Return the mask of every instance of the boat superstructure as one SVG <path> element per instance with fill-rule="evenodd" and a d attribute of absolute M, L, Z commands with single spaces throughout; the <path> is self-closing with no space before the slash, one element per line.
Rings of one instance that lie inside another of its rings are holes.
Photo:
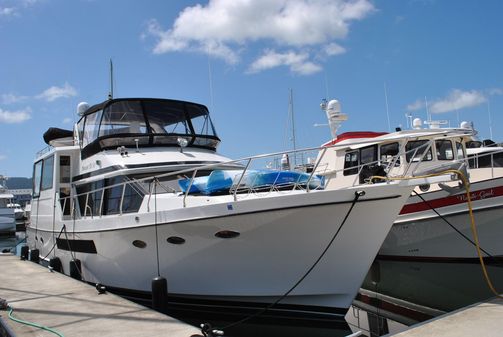
<path fill-rule="evenodd" d="M 152 277 L 160 275 L 168 279 L 171 300 L 239 306 L 248 303 L 270 303 L 287 294 L 274 309 L 327 313 L 342 317 L 351 303 L 369 267 L 397 214 L 419 180 L 357 181 L 326 189 L 326 177 L 316 174 L 322 160 L 313 161 L 308 172 L 264 169 L 270 162 L 293 153 L 278 153 L 231 160 L 216 153 L 218 138 L 205 106 L 189 102 L 160 99 L 111 99 L 95 106 L 79 105 L 80 119 L 73 131 L 49 129 L 43 137 L 51 147 L 37 155 L 34 166 L 34 193 L 31 208 L 31 222 L 27 230 L 29 247 L 38 250 L 44 260 L 61 259 L 64 273 L 70 274 L 69 262 L 78 260 L 83 279 L 127 292 L 131 295 L 149 295 Z M 305 150 L 326 153 L 326 148 Z M 338 151 L 347 151 L 344 144 Z M 299 285 L 290 289 L 301 278 Z"/>

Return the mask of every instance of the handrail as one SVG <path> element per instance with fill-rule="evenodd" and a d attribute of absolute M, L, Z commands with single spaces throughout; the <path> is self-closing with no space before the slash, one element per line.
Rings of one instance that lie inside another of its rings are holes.
<path fill-rule="evenodd" d="M 75 188 L 88 182 L 75 182 L 72 189 L 73 195 L 69 197 L 77 200 L 82 195 L 86 195 L 86 200 L 83 217 L 88 216 L 88 209 L 91 209 L 91 216 L 93 216 L 89 201 L 93 193 L 100 191 L 102 197 L 100 201 L 99 215 L 103 215 L 103 205 L 106 188 L 122 187 L 119 213 L 122 214 L 126 188 L 126 184 L 130 185 L 133 191 L 142 197 L 149 194 L 149 199 L 154 192 L 151 187 L 147 192 L 144 183 L 160 183 L 160 179 L 173 176 L 173 181 L 179 176 L 186 176 L 191 172 L 191 177 L 188 183 L 188 187 L 183 194 L 183 207 L 187 207 L 187 200 L 198 172 L 205 170 L 224 169 L 238 169 L 242 171 L 233 178 L 238 183 L 233 183 L 230 192 L 236 202 L 239 189 L 242 183 L 253 164 L 268 158 L 276 158 L 286 154 L 301 154 L 310 157 L 310 152 L 317 151 L 317 158 L 306 182 L 299 179 L 293 183 L 293 189 L 298 189 L 300 184 L 308 192 L 312 189 L 310 185 L 315 174 L 324 175 L 329 173 L 318 171 L 329 149 L 333 150 L 358 147 L 367 144 L 376 144 L 376 139 L 366 139 L 349 144 L 339 144 L 295 150 L 291 150 L 242 158 L 225 162 L 212 163 L 154 175 L 137 179 L 131 179 L 124 175 L 124 181 L 87 191 L 79 194 L 75 193 Z M 453 138 L 467 136 L 466 131 L 448 134 L 444 131 L 421 135 L 416 134 L 406 135 L 385 140 L 386 143 L 393 143 L 403 139 L 410 140 L 424 139 L 429 141 L 409 151 L 404 151 L 404 142 L 400 147 L 398 153 L 387 161 L 387 172 L 390 173 L 401 156 L 405 157 L 408 153 L 413 152 L 411 159 L 408 163 L 405 171 L 399 170 L 396 174 L 403 175 L 407 174 L 414 163 L 414 172 L 418 169 L 419 165 L 425 158 L 435 139 Z M 324 169 L 335 174 L 348 168 L 336 168 L 328 167 Z M 413 161 L 417 154 L 423 148 L 425 148 L 419 160 Z M 382 162 L 381 158 L 364 165 L 378 164 Z M 270 188 L 272 192 L 276 187 L 277 177 Z M 163 186 L 165 190 L 172 189 L 172 186 Z M 357 174 L 354 181 L 353 186 L 358 183 Z M 360 173 L 363 167 L 360 163 L 358 173 Z M 261 187 L 255 191 L 264 191 Z M 249 191 L 254 191 L 252 185 Z M 283 190 L 286 185 L 280 186 Z M 451 165 L 453 160 L 449 161 Z"/>

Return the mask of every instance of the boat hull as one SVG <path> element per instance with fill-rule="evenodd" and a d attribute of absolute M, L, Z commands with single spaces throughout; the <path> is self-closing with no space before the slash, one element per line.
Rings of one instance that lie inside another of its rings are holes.
<path fill-rule="evenodd" d="M 379 252 L 380 258 L 412 260 L 439 261 L 458 261 L 479 260 L 474 243 L 466 196 L 462 190 L 451 196 L 445 191 L 439 190 L 423 195 L 442 217 L 437 215 L 417 197 L 411 197 L 394 224 Z M 471 190 L 472 206 L 477 232 L 484 257 L 503 257 L 503 247 L 501 243 L 503 232 L 501 225 L 503 221 L 503 178 L 471 183 Z M 450 224 L 458 230 L 453 229 Z"/>
<path fill-rule="evenodd" d="M 87 281 L 138 292 L 150 292 L 152 279 L 159 274 L 167 279 L 169 293 L 180 297 L 240 303 L 270 303 L 282 296 L 304 275 L 321 255 L 321 260 L 309 274 L 280 304 L 318 310 L 325 308 L 327 312 L 344 314 L 351 303 L 393 221 L 410 193 L 412 187 L 382 184 L 366 188 L 366 194 L 352 206 L 356 188 L 342 191 L 316 191 L 288 196 L 280 192 L 270 193 L 278 197 L 265 197 L 206 207 L 189 207 L 175 212 L 177 220 L 173 220 L 173 211 L 156 212 L 77 220 L 74 229 L 68 220 L 67 231 L 59 235 L 59 244 L 47 259 L 56 256 L 62 260 L 64 273 L 68 274 L 71 257 L 69 246 L 82 251 L 73 253 L 82 263 L 82 276 Z M 55 231 L 50 230 L 42 223 L 36 222 L 27 228 L 29 247 L 38 247 L 42 258 L 51 250 L 63 223 L 58 224 Z M 218 237 L 220 233 L 237 235 L 232 238 Z M 147 222 L 151 221 L 149 225 L 139 225 L 138 220 Z M 167 241 L 175 236 L 179 244 Z M 96 247 L 96 253 L 92 253 L 92 246 Z M 117 228 L 110 228 L 115 221 Z"/>

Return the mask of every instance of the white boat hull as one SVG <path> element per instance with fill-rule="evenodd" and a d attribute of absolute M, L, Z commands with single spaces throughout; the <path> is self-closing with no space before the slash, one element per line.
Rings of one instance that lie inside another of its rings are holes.
<path fill-rule="evenodd" d="M 455 260 L 474 259 L 478 258 L 470 225 L 466 196 L 462 189 L 458 194 L 449 196 L 444 190 L 433 191 L 422 196 L 452 225 L 472 242 L 463 237 L 417 197 L 411 197 L 394 224 L 379 253 L 382 258 L 423 260 Z M 501 243 L 503 236 L 503 211 L 503 178 L 475 182 L 471 184 L 471 197 L 477 231 L 481 248 L 493 257 L 503 257 L 503 247 Z M 483 252 L 484 257 L 490 256 Z"/>
<path fill-rule="evenodd" d="M 234 203 L 226 202 L 206 207 L 190 207 L 157 213 L 158 225 L 154 226 L 155 212 L 103 217 L 98 221 L 91 219 L 76 220 L 74 229 L 71 221 L 66 222 L 69 239 L 92 240 L 98 254 L 79 252 L 75 254 L 82 264 L 84 280 L 118 288 L 142 292 L 150 292 L 152 278 L 158 275 L 157 255 L 159 259 L 159 274 L 168 280 L 169 293 L 182 296 L 231 301 L 268 303 L 285 294 L 312 266 L 336 234 L 335 239 L 316 267 L 281 304 L 325 308 L 332 312 L 339 309 L 344 313 L 350 305 L 390 227 L 413 187 L 382 185 L 366 187 L 366 195 L 357 202 L 344 223 L 344 218 L 350 209 L 356 188 L 339 191 L 327 191 L 301 192 L 297 194 L 255 198 Z M 27 230 L 30 247 L 40 249 L 40 255 L 45 256 L 51 249 L 63 223 L 59 223 L 53 232 L 32 219 L 32 224 Z M 70 252 L 56 248 L 48 258 L 56 256 L 62 260 L 64 272 L 69 273 Z M 215 233 L 226 229 L 240 233 L 237 238 L 225 239 L 215 237 Z M 166 239 L 173 236 L 184 238 L 185 243 L 179 245 L 168 243 Z M 146 248 L 138 248 L 131 243 L 138 239 L 146 243 Z M 135 218 L 139 218 L 145 225 L 139 225 Z M 157 254 L 156 235 L 158 239 L 159 256 Z M 157 200 L 159 207 L 164 204 L 162 200 Z M 232 200 L 230 195 L 222 200 Z M 66 239 L 63 233 L 59 239 Z M 343 222 L 343 227 L 336 233 Z"/>

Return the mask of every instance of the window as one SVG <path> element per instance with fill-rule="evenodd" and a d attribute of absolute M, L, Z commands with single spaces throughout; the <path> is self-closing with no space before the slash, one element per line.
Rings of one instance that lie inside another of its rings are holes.
<path fill-rule="evenodd" d="M 95 112 L 87 116 L 86 116 L 83 134 L 82 146 L 85 147 L 96 139 L 98 135 L 99 126 L 101 119 L 102 114 L 102 110 Z"/>
<path fill-rule="evenodd" d="M 375 164 L 377 160 L 377 148 L 376 144 L 371 146 L 365 147 L 360 149 L 360 160 L 361 164 L 366 164 L 373 163 Z"/>
<path fill-rule="evenodd" d="M 120 213 L 120 209 L 122 194 L 124 187 L 122 183 L 122 177 L 115 177 L 113 178 L 107 179 L 104 199 L 103 215 L 107 215 L 116 214 Z M 107 187 L 111 185 L 113 187 Z M 114 186 L 116 184 L 120 185 Z"/>
<path fill-rule="evenodd" d="M 95 216 L 100 215 L 100 211 L 102 199 L 103 187 L 103 180 L 90 183 L 81 185 L 76 187 L 80 212 L 82 216 Z"/>
<path fill-rule="evenodd" d="M 464 149 L 462 143 L 458 142 L 456 142 L 457 155 L 457 159 L 464 159 L 466 157 Z"/>
<path fill-rule="evenodd" d="M 111 105 L 105 110 L 99 131 L 99 137 L 115 134 L 145 134 L 147 130 L 146 125 L 145 118 L 139 101 L 122 101 Z"/>
<path fill-rule="evenodd" d="M 33 196 L 34 198 L 39 196 L 40 194 L 40 188 L 42 173 L 42 167 L 43 161 L 39 161 L 35 163 L 33 173 Z"/>
<path fill-rule="evenodd" d="M 451 141 L 449 140 L 436 140 L 435 143 L 437 159 L 440 160 L 452 160 L 454 159 L 454 155 Z"/>
<path fill-rule="evenodd" d="M 53 187 L 53 183 L 54 163 L 54 155 L 43 160 L 42 174 L 41 189 L 41 190 L 45 190 L 50 189 Z"/>
<path fill-rule="evenodd" d="M 60 183 L 70 183 L 71 176 L 70 165 L 70 156 L 62 156 L 59 158 L 60 164 L 60 174 L 59 172 L 60 178 Z"/>
<path fill-rule="evenodd" d="M 380 146 L 380 159 L 381 163 L 387 165 L 391 164 L 399 152 L 399 145 L 396 141 L 395 143 L 383 144 L 385 145 Z M 400 158 L 398 158 L 395 163 L 395 167 L 400 165 Z"/>
<path fill-rule="evenodd" d="M 422 159 L 424 161 L 432 161 L 432 152 L 427 140 L 419 140 L 417 141 L 409 141 L 406 145 L 406 158 L 407 162 L 414 161 L 418 161 Z M 428 151 L 423 158 L 423 154 L 428 147 Z"/>
<path fill-rule="evenodd" d="M 344 170 L 343 174 L 346 176 L 347 175 L 351 175 L 356 174 L 358 173 L 359 159 L 359 151 L 355 151 L 351 152 L 347 152 L 345 155 Z"/>

